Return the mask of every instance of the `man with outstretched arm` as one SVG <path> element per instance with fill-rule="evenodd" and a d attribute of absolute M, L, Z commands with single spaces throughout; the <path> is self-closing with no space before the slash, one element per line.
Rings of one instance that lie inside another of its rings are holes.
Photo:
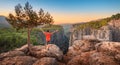
<path fill-rule="evenodd" d="M 46 44 L 45 45 L 49 44 L 51 39 L 51 37 L 54 33 L 58 32 L 58 30 L 54 30 L 56 31 L 50 32 L 48 29 L 46 32 L 41 29 L 41 30 L 44 34 L 46 39 Z"/>

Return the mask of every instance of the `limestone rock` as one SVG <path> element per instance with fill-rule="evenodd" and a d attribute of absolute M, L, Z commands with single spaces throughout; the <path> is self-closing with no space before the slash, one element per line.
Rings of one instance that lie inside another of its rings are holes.
<path fill-rule="evenodd" d="M 95 50 L 95 45 L 99 42 L 101 41 L 95 40 L 76 40 L 70 48 L 69 46 L 69 49 L 67 53 L 67 58 L 70 59 L 75 56 L 78 55 L 79 55 L 84 52 L 87 52 Z"/>
<path fill-rule="evenodd" d="M 59 60 L 62 60 L 63 54 L 63 52 L 59 49 L 60 48 L 53 44 L 49 44 L 45 47 L 43 47 L 38 51 L 34 51 L 35 54 L 37 58 L 48 57 L 53 57 Z"/>
<path fill-rule="evenodd" d="M 44 58 L 40 58 L 42 59 L 36 61 L 33 65 L 58 65 L 58 64 L 55 58 L 45 57 Z"/>
<path fill-rule="evenodd" d="M 10 52 L 1 53 L 0 56 L 0 60 L 2 60 L 4 58 L 10 57 L 21 56 L 25 56 L 24 52 L 20 51 L 8 51 Z"/>
<path fill-rule="evenodd" d="M 23 51 L 25 53 L 29 52 L 28 51 L 28 44 L 24 45 L 22 47 L 14 49 L 18 51 Z"/>
<path fill-rule="evenodd" d="M 111 20 L 108 24 L 112 26 L 119 27 L 120 27 L 120 19 L 116 20 Z"/>
<path fill-rule="evenodd" d="M 85 52 L 95 50 L 95 44 L 96 44 L 101 41 L 95 40 L 76 40 L 73 44 L 73 46 L 72 47 L 77 50 L 82 50 L 80 51 Z"/>
<path fill-rule="evenodd" d="M 115 62 L 113 57 L 111 56 L 105 55 L 107 54 L 99 53 L 95 53 L 93 54 L 92 54 L 89 61 L 90 63 L 90 65 L 120 65 L 116 62 Z"/>
<path fill-rule="evenodd" d="M 17 56 L 15 57 L 11 57 L 5 58 L 2 62 L 1 60 L 0 65 L 31 65 L 38 59 L 28 56 Z"/>
<path fill-rule="evenodd" d="M 114 55 L 120 54 L 120 43 L 118 42 L 102 42 L 100 43 L 95 46 L 97 51 L 100 52 L 102 52 L 106 54 L 112 56 L 116 56 Z"/>
<path fill-rule="evenodd" d="M 79 55 L 76 56 L 71 59 L 67 64 L 68 65 L 89 65 L 89 61 L 90 55 L 96 52 L 97 51 L 92 51 L 88 52 L 84 52 Z"/>
<path fill-rule="evenodd" d="M 42 51 L 40 50 L 45 49 L 45 46 L 39 45 L 35 46 L 32 46 L 31 50 L 36 51 Z"/>

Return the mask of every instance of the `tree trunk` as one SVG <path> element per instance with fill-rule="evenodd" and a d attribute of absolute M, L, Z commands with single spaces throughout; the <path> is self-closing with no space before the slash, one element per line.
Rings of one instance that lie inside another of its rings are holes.
<path fill-rule="evenodd" d="M 30 36 L 30 31 L 31 31 L 29 27 L 27 32 L 28 34 L 27 42 L 29 51 L 31 52 L 31 47 Z"/>

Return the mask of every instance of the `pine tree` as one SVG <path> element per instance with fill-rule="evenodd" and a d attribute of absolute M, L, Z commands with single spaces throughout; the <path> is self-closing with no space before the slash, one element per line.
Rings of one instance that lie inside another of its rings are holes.
<path fill-rule="evenodd" d="M 26 2 L 24 7 L 23 7 L 19 4 L 15 6 L 15 15 L 14 15 L 10 13 L 8 17 L 6 18 L 11 25 L 15 28 L 17 29 L 21 29 L 26 28 L 27 29 L 28 37 L 27 42 L 29 50 L 31 50 L 31 46 L 30 43 L 31 45 L 30 38 L 30 32 L 32 29 L 34 27 L 46 24 L 52 24 L 53 22 L 53 17 L 47 12 L 46 14 L 43 9 L 40 9 L 38 13 L 37 13 L 33 10 L 31 4 L 30 6 L 29 2 Z"/>

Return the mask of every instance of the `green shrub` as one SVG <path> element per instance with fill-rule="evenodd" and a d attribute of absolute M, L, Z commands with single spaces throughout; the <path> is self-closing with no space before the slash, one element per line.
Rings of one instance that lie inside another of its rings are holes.
<path fill-rule="evenodd" d="M 16 30 L 10 29 L 0 29 L 1 30 L 0 33 L 0 52 L 3 52 L 11 50 L 21 46 L 27 43 L 27 32 L 22 32 L 22 34 L 19 30 L 19 32 L 14 31 Z M 31 35 L 31 42 L 35 45 L 37 45 L 38 44 L 36 40 L 36 37 L 33 35 Z"/>

